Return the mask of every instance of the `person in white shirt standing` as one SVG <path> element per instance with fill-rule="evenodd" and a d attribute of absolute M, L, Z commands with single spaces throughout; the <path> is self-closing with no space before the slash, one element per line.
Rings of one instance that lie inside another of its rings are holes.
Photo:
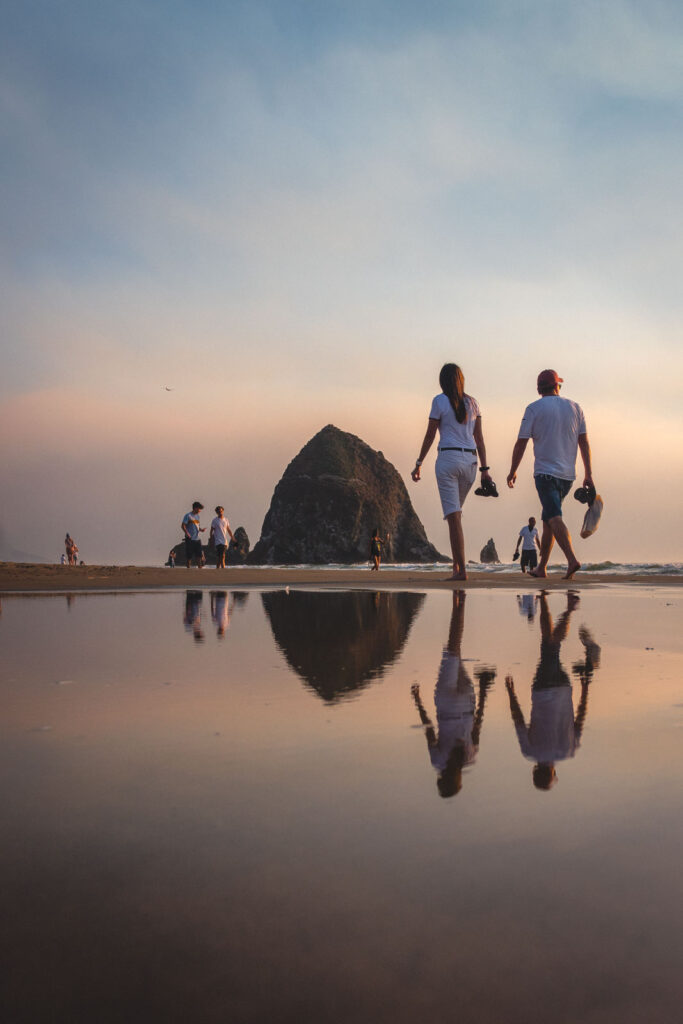
<path fill-rule="evenodd" d="M 574 552 L 569 532 L 562 518 L 562 502 L 568 493 L 575 478 L 577 448 L 580 452 L 584 466 L 584 487 L 594 486 L 591 465 L 591 454 L 584 415 L 578 404 L 559 395 L 560 385 L 564 382 L 554 370 L 547 369 L 538 374 L 537 387 L 540 398 L 526 407 L 517 440 L 512 453 L 511 465 L 507 480 L 508 486 L 513 489 L 516 479 L 516 473 L 531 437 L 534 444 L 534 479 L 541 503 L 543 527 L 540 549 L 540 561 L 538 567 L 530 571 L 530 575 L 546 579 L 546 569 L 555 539 L 567 558 L 567 572 L 563 578 L 569 580 L 582 566 Z"/>
<path fill-rule="evenodd" d="M 477 454 L 481 462 L 480 470 L 482 481 L 490 481 L 489 468 L 486 462 L 486 449 L 483 436 L 480 408 L 476 400 L 464 392 L 464 376 L 458 365 L 449 362 L 442 367 L 439 378 L 442 393 L 433 398 L 427 428 L 419 455 L 411 475 L 414 482 L 420 481 L 420 468 L 433 443 L 438 429 L 440 438 L 435 469 L 444 518 L 448 522 L 453 562 L 453 572 L 450 580 L 463 581 L 467 579 L 464 538 L 461 519 L 463 503 L 477 475 Z"/>
<path fill-rule="evenodd" d="M 520 566 L 522 573 L 526 573 L 526 569 L 533 570 L 537 564 L 536 545 L 540 551 L 540 542 L 535 517 L 530 517 L 527 526 L 522 527 L 519 534 L 515 551 L 513 557 L 513 562 L 518 557 L 520 544 L 522 544 L 522 550 Z"/>
<path fill-rule="evenodd" d="M 211 521 L 210 534 L 210 542 L 212 538 L 216 548 L 216 569 L 225 568 L 225 560 L 228 543 L 228 535 L 233 542 L 235 539 L 228 521 L 224 515 L 224 508 L 220 506 L 215 507 L 216 517 Z"/>

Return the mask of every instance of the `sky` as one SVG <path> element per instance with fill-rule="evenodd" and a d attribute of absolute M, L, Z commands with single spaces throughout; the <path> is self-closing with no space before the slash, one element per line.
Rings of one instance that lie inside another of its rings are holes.
<path fill-rule="evenodd" d="M 513 442 L 540 369 L 555 367 L 586 415 L 596 483 L 606 505 L 599 533 L 576 546 L 582 561 L 683 561 L 680 527 L 683 486 L 680 315 L 683 112 L 683 8 L 676 2 L 481 0 L 477 3 L 393 0 L 192 0 L 4 0 L 0 49 L 0 335 L 3 353 L 0 380 L 0 556 L 58 560 L 68 529 L 87 563 L 159 564 L 181 536 L 180 520 L 196 497 L 206 505 L 205 520 L 218 502 L 255 544 L 277 480 L 304 443 L 328 422 L 359 436 L 398 467 L 432 543 L 448 551 L 430 455 L 418 485 L 409 481 L 443 362 L 456 361 L 479 404 L 498 500 L 470 496 L 463 517 L 469 559 L 493 536 L 502 559 L 511 557 L 519 528 L 538 508 L 528 453 L 512 493 L 505 486 Z M 584 508 L 569 499 L 565 519 L 577 535 Z"/>

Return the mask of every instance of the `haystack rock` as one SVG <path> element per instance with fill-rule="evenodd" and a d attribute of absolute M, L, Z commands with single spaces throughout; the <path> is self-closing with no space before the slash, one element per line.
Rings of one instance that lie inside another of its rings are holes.
<path fill-rule="evenodd" d="M 389 537 L 384 547 L 383 561 L 428 563 L 445 559 L 427 539 L 423 526 L 413 508 L 405 486 L 398 472 L 383 456 L 354 435 L 329 424 L 310 440 L 288 466 L 276 488 L 264 521 L 261 536 L 248 559 L 253 564 L 347 564 L 368 561 L 371 532 L 377 527 L 382 538 Z"/>
<path fill-rule="evenodd" d="M 482 563 L 493 564 L 500 564 L 500 562 L 493 538 L 490 538 L 480 552 L 480 560 Z"/>
<path fill-rule="evenodd" d="M 238 527 L 234 532 L 235 541 L 230 541 L 226 555 L 226 564 L 232 565 L 245 564 L 247 560 L 250 547 L 250 542 L 246 530 L 242 527 Z"/>

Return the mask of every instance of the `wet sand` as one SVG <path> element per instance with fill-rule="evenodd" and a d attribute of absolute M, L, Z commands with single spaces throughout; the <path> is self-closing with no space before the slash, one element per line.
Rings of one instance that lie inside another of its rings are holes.
<path fill-rule="evenodd" d="M 49 564 L 16 563 L 2 562 L 0 566 L 0 593 L 33 592 L 65 592 L 72 591 L 182 588 L 268 586 L 313 586 L 323 588 L 383 589 L 413 587 L 428 589 L 450 588 L 457 584 L 447 580 L 447 567 L 442 573 L 400 569 L 384 566 L 378 573 L 362 568 L 337 569 L 319 568 L 280 568 L 241 566 L 219 570 L 209 567 L 198 569 L 125 566 L 84 566 L 72 567 Z M 667 575 L 614 574 L 579 571 L 570 582 L 562 579 L 562 570 L 552 570 L 547 578 L 542 580 L 514 571 L 492 573 L 473 570 L 465 583 L 457 582 L 458 587 L 472 588 L 515 589 L 565 588 L 579 584 L 583 587 L 616 584 L 677 587 L 683 585 L 683 577 Z"/>
<path fill-rule="evenodd" d="M 169 588 L 9 594 L 1 599 L 0 753 L 2 1017 L 9 1024 L 121 1024 L 125 1021 L 203 1024 L 328 1021 L 332 1024 L 440 1022 L 454 1016 L 465 1024 L 530 1024 L 558 1006 L 560 1021 L 585 1024 L 670 1024 L 680 1016 L 680 795 L 683 778 L 683 598 L 672 587 L 599 586 L 553 589 L 540 601 L 530 588 L 469 590 L 383 587 L 391 571 L 364 574 L 374 588 L 295 586 L 224 588 L 224 618 L 207 585 L 220 573 L 205 570 L 201 589 Z M 552 743 L 555 783 L 541 791 L 534 776 L 538 743 Z M 163 578 L 186 579 L 183 570 L 147 570 Z"/>

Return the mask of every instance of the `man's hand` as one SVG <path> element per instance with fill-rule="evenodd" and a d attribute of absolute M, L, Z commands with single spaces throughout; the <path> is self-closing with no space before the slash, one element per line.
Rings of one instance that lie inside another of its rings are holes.
<path fill-rule="evenodd" d="M 516 472 L 511 471 L 507 477 L 507 484 L 510 489 L 514 487 L 516 479 Z"/>
<path fill-rule="evenodd" d="M 200 526 L 199 531 L 200 532 L 206 532 L 206 528 L 201 528 Z"/>
<path fill-rule="evenodd" d="M 584 477 L 583 484 L 584 487 L 595 487 L 592 476 L 591 475 L 587 475 Z"/>
<path fill-rule="evenodd" d="M 420 480 L 420 466 L 416 465 L 411 473 L 411 477 L 415 483 Z"/>

